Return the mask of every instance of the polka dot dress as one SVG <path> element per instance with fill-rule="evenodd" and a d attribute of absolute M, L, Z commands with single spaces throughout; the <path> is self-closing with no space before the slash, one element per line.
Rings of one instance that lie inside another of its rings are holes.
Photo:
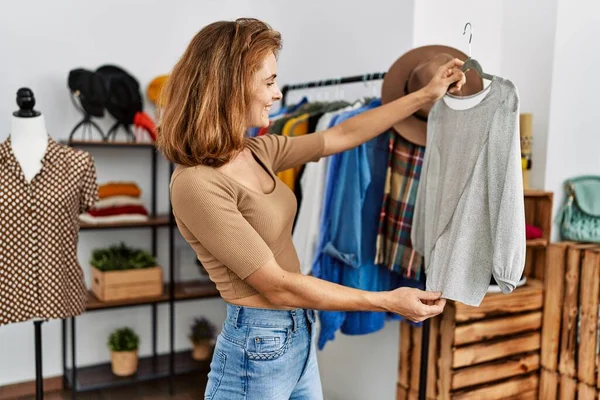
<path fill-rule="evenodd" d="M 89 153 L 56 143 L 52 138 L 48 137 L 48 145 L 40 171 L 31 182 L 27 182 L 18 162 L 13 154 L 9 137 L 0 147 L 0 325 L 28 320 L 33 318 L 54 319 L 78 315 L 85 310 L 88 293 L 77 257 L 77 247 L 79 227 L 79 214 L 91 207 L 98 200 L 98 189 L 94 161 Z"/>

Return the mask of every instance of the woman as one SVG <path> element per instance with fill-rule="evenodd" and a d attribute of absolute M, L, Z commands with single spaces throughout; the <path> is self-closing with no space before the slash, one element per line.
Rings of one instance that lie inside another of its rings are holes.
<path fill-rule="evenodd" d="M 350 149 L 373 138 L 422 107 L 444 95 L 452 83 L 456 84 L 451 91 L 459 91 L 466 78 L 458 68 L 463 62 L 455 60 L 439 69 L 432 80 L 424 89 L 350 119 L 328 130 L 295 138 L 273 135 L 245 139 L 247 127 L 268 127 L 270 108 L 282 96 L 275 80 L 277 73 L 276 57 L 281 47 L 281 35 L 264 23 L 254 19 L 240 19 L 234 22 L 216 22 L 202 29 L 193 39 L 173 70 L 163 93 L 163 110 L 159 129 L 158 148 L 177 166 L 171 178 L 170 188 L 173 211 L 179 230 L 195 251 L 227 304 L 227 317 L 217 341 L 204 399 L 323 399 L 314 345 L 314 310 L 390 311 L 414 321 L 422 321 L 443 312 L 445 301 L 439 294 L 404 287 L 388 292 L 369 292 L 341 286 L 299 273 L 299 261 L 292 242 L 292 226 L 296 210 L 295 195 L 276 177 L 277 172 Z"/>

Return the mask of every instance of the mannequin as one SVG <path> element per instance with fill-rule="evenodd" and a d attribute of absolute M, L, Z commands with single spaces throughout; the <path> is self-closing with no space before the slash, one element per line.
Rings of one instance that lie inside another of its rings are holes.
<path fill-rule="evenodd" d="M 25 88 L 20 88 L 17 93 L 17 103 L 20 109 L 13 113 L 11 133 L 11 145 L 13 153 L 19 164 L 27 182 L 31 182 L 41 169 L 42 165 L 41 162 L 45 154 L 48 144 L 48 134 L 45 125 L 44 117 L 40 112 L 33 110 L 35 104 L 35 100 L 32 90 Z"/>

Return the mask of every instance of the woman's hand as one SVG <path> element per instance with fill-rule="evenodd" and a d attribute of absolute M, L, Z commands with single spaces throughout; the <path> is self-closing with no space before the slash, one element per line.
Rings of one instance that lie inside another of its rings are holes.
<path fill-rule="evenodd" d="M 451 61 L 439 67 L 435 74 L 428 84 L 423 89 L 428 95 L 432 102 L 435 102 L 447 93 L 455 93 L 459 91 L 466 81 L 466 76 L 460 69 L 464 63 L 464 62 L 456 58 Z"/>
<path fill-rule="evenodd" d="M 414 322 L 421 322 L 427 319 L 435 316 L 443 312 L 446 303 L 446 299 L 441 298 L 441 292 L 428 292 L 413 288 L 403 287 L 385 293 L 385 308 L 389 311 L 400 315 Z"/>

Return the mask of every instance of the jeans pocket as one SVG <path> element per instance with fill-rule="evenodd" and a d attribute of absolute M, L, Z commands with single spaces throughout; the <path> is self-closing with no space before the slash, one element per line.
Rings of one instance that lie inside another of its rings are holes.
<path fill-rule="evenodd" d="M 273 360 L 278 358 L 284 354 L 290 346 L 293 335 L 291 329 L 287 328 L 265 327 L 250 327 L 248 334 L 248 340 L 246 344 L 246 349 L 247 355 L 250 360 Z"/>
<path fill-rule="evenodd" d="M 215 395 L 220 385 L 224 375 L 227 356 L 223 351 L 216 349 L 213 356 L 210 367 L 210 371 L 208 375 L 208 380 L 207 385 L 205 391 L 205 400 L 211 400 Z"/>

